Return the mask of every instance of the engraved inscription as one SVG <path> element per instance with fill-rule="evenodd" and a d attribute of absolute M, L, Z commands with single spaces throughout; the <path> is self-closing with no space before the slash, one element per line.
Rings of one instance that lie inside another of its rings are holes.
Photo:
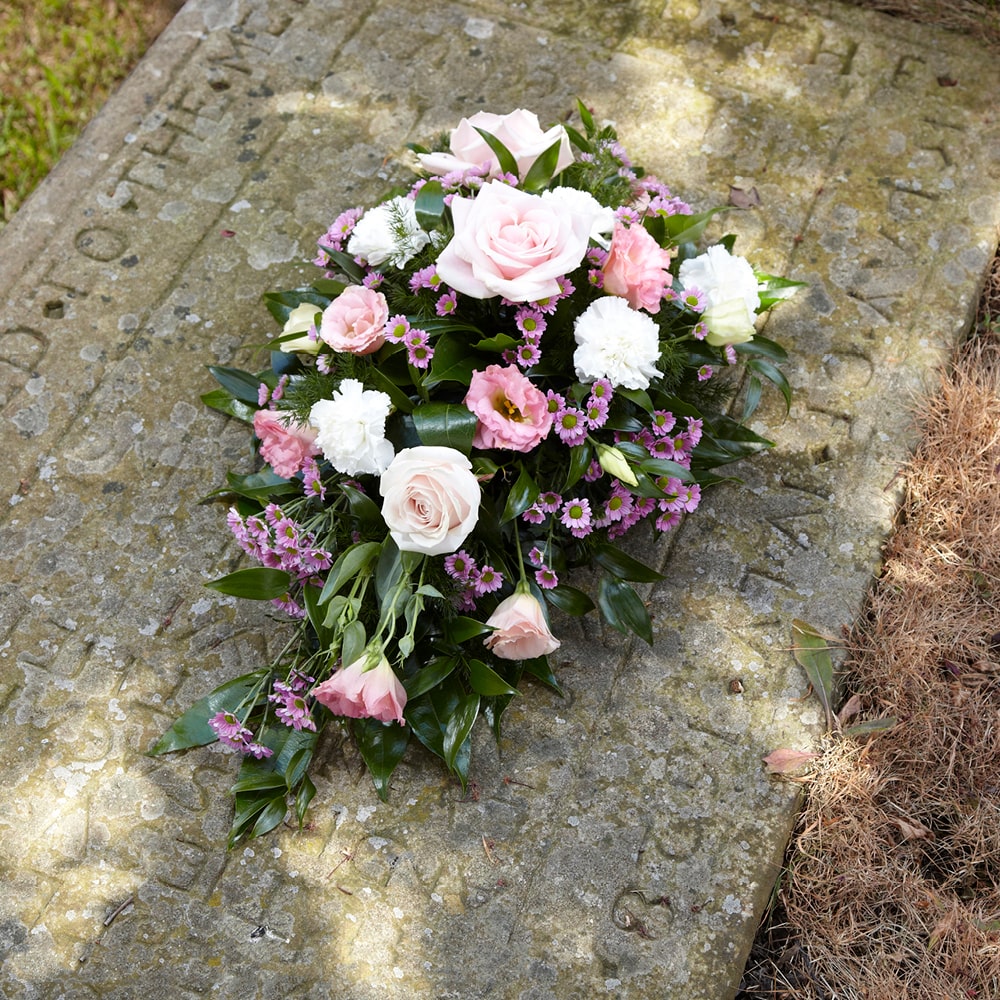
<path fill-rule="evenodd" d="M 75 237 L 74 244 L 77 250 L 85 256 L 97 261 L 106 262 L 113 260 L 121 256 L 128 247 L 128 241 L 126 235 L 107 227 L 92 227 L 80 231 Z"/>

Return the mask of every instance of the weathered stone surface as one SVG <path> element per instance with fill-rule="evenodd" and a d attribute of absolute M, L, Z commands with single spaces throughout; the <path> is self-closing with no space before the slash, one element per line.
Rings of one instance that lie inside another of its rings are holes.
<path fill-rule="evenodd" d="M 929 372 L 965 326 L 996 239 L 1000 146 L 994 103 L 1000 72 L 972 42 L 835 5 L 677 1 L 424 4 L 418 0 L 191 0 L 129 81 L 0 238 L 0 398 L 9 493 L 0 524 L 0 702 L 2 717 L 0 992 L 9 997 L 458 997 L 563 998 L 593 996 L 724 998 L 732 995 L 791 822 L 794 792 L 763 775 L 759 757 L 777 746 L 806 746 L 822 720 L 787 649 L 795 616 L 833 633 L 858 612 L 892 514 L 891 480 L 911 438 L 909 411 Z M 657 635 L 652 650 L 565 623 L 564 701 L 538 689 L 511 710 L 502 746 L 477 734 L 474 793 L 465 797 L 418 753 L 398 771 L 389 804 L 378 802 L 351 747 L 328 740 L 310 826 L 224 853 L 234 761 L 210 749 L 163 761 L 142 755 L 178 711 L 245 665 L 261 663 L 280 628 L 200 585 L 235 564 L 218 509 L 197 503 L 226 467 L 249 465 L 247 435 L 199 405 L 207 363 L 242 363 L 270 329 L 259 295 L 310 275 L 313 240 L 343 207 L 369 202 L 405 173 L 403 150 L 477 108 L 532 107 L 544 121 L 564 117 L 578 95 L 615 122 L 630 151 L 701 208 L 725 200 L 730 185 L 759 193 L 763 206 L 725 219 L 759 267 L 811 282 L 809 290 L 776 312 L 769 332 L 793 349 L 796 397 L 788 420 L 774 405 L 760 419 L 778 447 L 740 470 L 747 487 L 719 487 L 660 554 L 667 579 L 649 594 Z"/>

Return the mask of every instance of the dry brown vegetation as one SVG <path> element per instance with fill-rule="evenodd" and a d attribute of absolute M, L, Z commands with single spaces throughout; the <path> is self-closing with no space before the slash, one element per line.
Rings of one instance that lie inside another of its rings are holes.
<path fill-rule="evenodd" d="M 1000 2 L 996 0 L 849 0 L 860 6 L 966 34 L 993 45 L 1000 46 Z"/>
<path fill-rule="evenodd" d="M 883 571 L 871 590 L 866 610 L 846 639 L 843 685 L 858 719 L 895 716 L 894 728 L 861 741 L 831 736 L 808 781 L 805 805 L 792 843 L 774 911 L 758 937 L 740 997 L 816 1000 L 945 1000 L 1000 997 L 1000 258 L 996 258 L 981 302 L 976 330 L 919 414 L 924 439 L 903 473 L 906 488 L 895 531 L 885 547 Z"/>
<path fill-rule="evenodd" d="M 858 741 L 831 734 L 805 783 L 804 804 L 770 911 L 760 930 L 741 987 L 740 1000 L 995 1000 L 1000 997 L 1000 250 L 984 287 L 975 325 L 932 397 L 921 406 L 922 443 L 903 471 L 904 499 L 864 613 L 846 637 L 841 685 L 852 720 L 896 717 L 896 726 Z M 852 0 L 863 6 L 971 35 L 985 42 L 984 58 L 1000 58 L 1000 2 L 994 0 Z"/>

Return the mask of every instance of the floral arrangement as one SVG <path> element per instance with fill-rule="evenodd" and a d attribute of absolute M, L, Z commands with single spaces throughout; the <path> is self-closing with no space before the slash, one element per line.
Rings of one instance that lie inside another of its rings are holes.
<path fill-rule="evenodd" d="M 268 346 L 271 364 L 264 372 L 212 367 L 220 388 L 202 397 L 209 406 L 251 425 L 265 469 L 227 477 L 228 525 L 240 547 L 256 564 L 209 584 L 225 594 L 271 602 L 298 623 L 275 662 L 223 684 L 184 713 L 150 751 L 159 754 L 216 741 L 242 755 L 230 843 L 271 831 L 292 811 L 300 823 L 316 790 L 308 772 L 321 730 L 335 722 L 350 729 L 381 798 L 413 736 L 466 785 L 473 724 L 483 715 L 499 739 L 502 714 L 527 680 L 560 690 L 548 658 L 560 645 L 548 612 L 582 615 L 596 609 L 613 628 L 653 643 L 650 618 L 634 585 L 660 577 L 620 545 L 638 529 L 667 533 L 698 506 L 703 489 L 721 478 L 715 469 L 770 445 L 745 425 L 768 381 L 790 400 L 781 347 L 757 333 L 757 319 L 798 284 L 756 272 L 728 237 L 700 252 L 696 245 L 715 210 L 698 213 L 631 161 L 610 127 L 599 127 L 581 104 L 582 130 L 559 124 L 544 131 L 533 113 L 473 114 L 434 150 L 411 146 L 420 164 L 419 180 L 373 207 L 346 210 L 319 240 L 319 277 L 310 286 L 264 296 L 281 332 Z M 590 592 L 568 581 L 575 567 L 589 567 Z"/>

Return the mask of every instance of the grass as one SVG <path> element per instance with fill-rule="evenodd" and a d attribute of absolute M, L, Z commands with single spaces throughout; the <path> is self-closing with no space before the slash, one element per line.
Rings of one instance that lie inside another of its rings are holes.
<path fill-rule="evenodd" d="M 181 4 L 182 0 L 5 0 L 0 7 L 0 227 L 5 224 L 79 134 Z"/>

